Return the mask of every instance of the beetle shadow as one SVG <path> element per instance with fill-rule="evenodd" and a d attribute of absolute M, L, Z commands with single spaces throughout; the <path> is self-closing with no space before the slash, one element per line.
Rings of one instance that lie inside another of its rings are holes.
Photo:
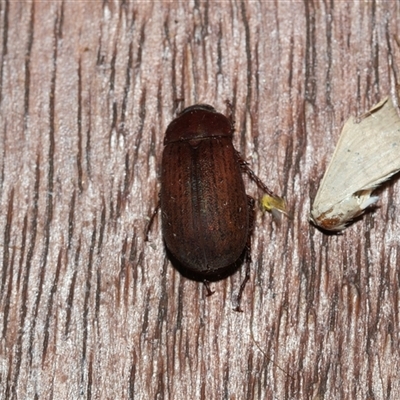
<path fill-rule="evenodd" d="M 190 270 L 177 260 L 172 254 L 164 243 L 164 246 L 166 250 L 167 256 L 171 263 L 174 268 L 184 277 L 191 280 L 201 282 L 207 281 L 214 282 L 224 279 L 232 275 L 240 269 L 244 262 L 246 255 L 247 249 L 245 248 L 240 256 L 236 262 L 220 269 L 216 272 L 210 272 L 209 274 L 205 274 L 204 271 L 200 274 Z"/>

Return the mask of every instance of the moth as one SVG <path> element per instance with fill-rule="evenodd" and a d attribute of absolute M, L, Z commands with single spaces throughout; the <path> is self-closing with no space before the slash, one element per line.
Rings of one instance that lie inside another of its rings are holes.
<path fill-rule="evenodd" d="M 378 197 L 371 194 L 381 184 L 400 170 L 400 119 L 397 107 L 397 101 L 393 101 L 391 97 L 387 97 L 374 106 L 366 113 L 358 119 L 352 117 L 345 123 L 331 161 L 322 180 L 311 210 L 310 219 L 314 224 L 327 231 L 342 231 L 355 218 L 361 215 L 369 207 L 376 204 Z"/>

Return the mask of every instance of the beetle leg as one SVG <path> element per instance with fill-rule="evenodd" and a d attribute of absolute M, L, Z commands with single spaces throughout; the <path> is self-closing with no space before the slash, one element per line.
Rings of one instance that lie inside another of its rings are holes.
<path fill-rule="evenodd" d="M 237 305 L 234 311 L 243 312 L 240 306 L 242 296 L 246 285 L 250 278 L 251 270 L 251 261 L 252 263 L 251 254 L 251 239 L 254 223 L 255 202 L 253 198 L 247 195 L 248 200 L 249 216 L 249 228 L 247 240 L 244 252 L 246 266 L 245 277 L 240 287 L 237 299 Z"/>
<path fill-rule="evenodd" d="M 250 265 L 252 260 L 251 259 L 250 250 L 247 246 L 249 245 L 247 244 L 246 243 L 245 255 L 246 269 L 245 273 L 245 277 L 241 284 L 237 298 L 237 305 L 234 310 L 238 312 L 243 312 L 240 305 L 241 303 L 241 299 L 246 285 L 250 278 L 250 274 L 251 270 Z"/>
<path fill-rule="evenodd" d="M 212 291 L 210 287 L 209 281 L 205 279 L 204 278 L 203 283 L 207 291 L 207 295 L 206 295 L 207 297 L 210 296 L 216 292 L 214 291 Z"/>
<path fill-rule="evenodd" d="M 238 151 L 236 151 L 236 155 L 238 159 L 238 161 L 243 172 L 245 172 L 250 178 L 252 180 L 256 183 L 259 188 L 269 195 L 275 198 L 279 198 L 279 196 L 275 195 L 261 180 L 253 171 L 250 167 L 248 163 L 243 159 Z"/>
<path fill-rule="evenodd" d="M 152 216 L 151 216 L 147 227 L 145 231 L 145 241 L 148 241 L 149 238 L 148 238 L 150 230 L 153 224 L 155 218 L 157 214 L 160 207 L 160 200 L 159 200 L 155 209 L 153 212 Z"/>

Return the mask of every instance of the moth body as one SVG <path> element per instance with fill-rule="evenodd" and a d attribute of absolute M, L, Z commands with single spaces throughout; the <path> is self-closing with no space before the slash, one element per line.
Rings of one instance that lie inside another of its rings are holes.
<path fill-rule="evenodd" d="M 310 219 L 314 224 L 326 230 L 333 231 L 342 231 L 355 218 L 364 213 L 366 209 L 377 203 L 379 197 L 371 195 L 378 186 L 400 170 L 400 119 L 396 108 L 391 98 L 385 98 L 359 119 L 350 118 L 345 124 L 331 161 L 322 180 L 311 210 Z"/>

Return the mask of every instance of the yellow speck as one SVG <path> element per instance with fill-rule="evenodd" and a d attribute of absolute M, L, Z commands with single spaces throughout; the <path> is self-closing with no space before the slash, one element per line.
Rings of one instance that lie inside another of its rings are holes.
<path fill-rule="evenodd" d="M 261 208 L 263 212 L 267 211 L 271 213 L 274 217 L 279 219 L 280 215 L 279 213 L 286 214 L 284 215 L 289 216 L 287 212 L 287 207 L 286 203 L 284 199 L 280 197 L 267 195 L 264 195 L 261 200 L 260 202 Z"/>

